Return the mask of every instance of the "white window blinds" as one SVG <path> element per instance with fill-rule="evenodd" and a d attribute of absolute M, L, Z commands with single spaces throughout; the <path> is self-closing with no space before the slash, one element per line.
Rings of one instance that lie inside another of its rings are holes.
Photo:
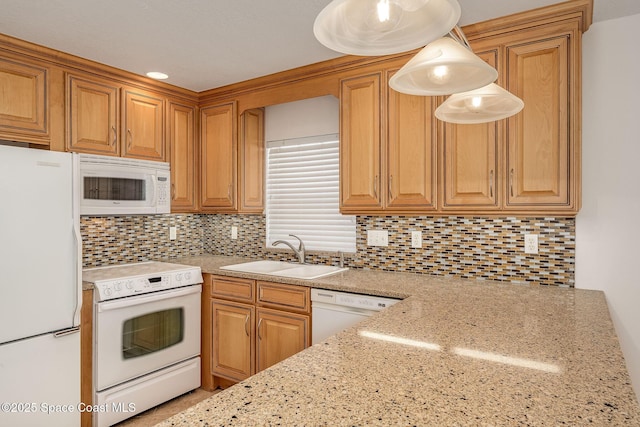
<path fill-rule="evenodd" d="M 337 134 L 267 142 L 267 177 L 266 181 L 267 201 L 266 206 L 267 246 L 272 248 L 272 242 L 279 239 L 287 240 L 297 246 L 297 241 L 288 234 L 295 234 L 303 240 L 308 250 L 356 252 L 356 217 L 343 215 L 339 211 L 339 139 Z"/>

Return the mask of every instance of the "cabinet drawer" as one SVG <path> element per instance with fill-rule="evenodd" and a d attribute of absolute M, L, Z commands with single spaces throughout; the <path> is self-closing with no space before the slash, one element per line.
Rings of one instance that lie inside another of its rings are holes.
<path fill-rule="evenodd" d="M 257 285 L 258 289 L 257 303 L 261 305 L 308 313 L 310 312 L 310 291 L 309 287 L 258 281 Z"/>
<path fill-rule="evenodd" d="M 215 298 L 221 298 L 231 300 L 247 302 L 255 302 L 255 280 L 216 276 L 212 276 L 211 281 L 211 296 Z"/>

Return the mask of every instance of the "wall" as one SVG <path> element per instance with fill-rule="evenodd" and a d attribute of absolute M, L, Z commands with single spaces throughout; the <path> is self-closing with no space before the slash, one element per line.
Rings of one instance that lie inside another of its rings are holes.
<path fill-rule="evenodd" d="M 399 216 L 357 216 L 357 253 L 345 255 L 345 265 L 354 268 L 409 272 L 446 276 L 504 281 L 517 284 L 534 283 L 545 285 L 574 286 L 575 223 L 573 219 L 551 218 L 506 218 Z M 204 252 L 219 255 L 229 255 L 297 261 L 290 250 L 265 249 L 265 218 L 261 215 L 207 215 L 202 218 L 204 245 Z M 369 247 L 366 243 L 366 233 L 368 229 L 388 229 L 390 242 L 388 247 Z M 522 252 L 524 233 L 539 234 L 540 246 L 538 255 L 526 255 Z M 336 264 L 339 258 L 337 253 L 322 253 L 310 252 L 309 257 L 310 262 Z M 423 249 L 411 248 L 410 230 L 423 230 Z M 238 240 L 228 239 L 232 225 L 238 227 Z"/>
<path fill-rule="evenodd" d="M 83 268 L 180 257 L 201 255 L 203 251 L 202 222 L 199 215 L 179 214 L 149 216 L 145 215 L 130 216 L 82 217 L 80 223 L 83 240 Z M 169 226 L 177 226 L 177 239 L 173 241 L 169 240 Z"/>
<path fill-rule="evenodd" d="M 273 141 L 339 133 L 339 100 L 332 96 L 324 96 L 305 100 L 269 106 L 265 108 L 265 141 Z"/>
<path fill-rule="evenodd" d="M 519 284 L 534 283 L 545 285 L 574 286 L 575 223 L 573 219 L 551 218 L 506 218 L 401 216 L 357 216 L 357 253 L 345 255 L 345 264 L 353 268 L 385 270 L 503 281 Z M 209 254 L 297 261 L 290 250 L 265 248 L 265 219 L 263 215 L 203 215 L 173 214 L 152 216 L 82 217 L 81 230 L 83 237 L 83 266 L 89 267 Z M 388 247 L 369 247 L 366 243 L 367 229 L 385 229 L 389 231 L 390 243 Z M 539 234 L 540 243 L 539 254 L 526 256 L 522 251 L 524 233 Z M 310 252 L 309 262 L 337 265 L 340 256 L 334 252 Z M 410 247 L 412 230 L 423 230 L 423 249 L 415 249 Z M 177 239 L 170 242 L 168 230 L 170 226 L 177 226 Z M 238 227 L 238 240 L 228 238 L 232 225 Z"/>
<path fill-rule="evenodd" d="M 584 36 L 583 57 L 583 207 L 576 220 L 576 288 L 604 290 L 636 393 L 640 401 L 640 283 L 637 264 L 640 260 L 637 243 L 640 239 L 639 219 L 640 215 L 640 169 L 637 164 L 640 157 L 640 60 L 637 43 L 640 38 L 640 15 L 595 23 Z"/>
<path fill-rule="evenodd" d="M 352 268 L 374 269 L 512 282 L 564 286 L 574 286 L 575 224 L 574 219 L 552 218 L 513 218 L 398 216 L 356 216 L 356 254 L 346 254 L 346 264 Z M 265 248 L 265 218 L 261 215 L 169 215 L 155 217 L 83 218 L 83 235 L 85 239 L 85 266 L 142 261 L 155 258 L 169 258 L 205 253 L 263 258 L 296 260 L 291 251 Z M 339 102 L 333 95 L 266 107 L 265 134 L 267 141 L 295 138 L 339 132 Z M 369 247 L 366 243 L 366 234 L 369 229 L 388 229 L 390 239 L 388 247 Z M 527 255 L 522 251 L 525 232 L 539 234 L 539 254 Z M 311 262 L 336 264 L 340 257 L 335 253 L 312 253 L 309 258 Z M 421 230 L 423 234 L 423 249 L 412 249 L 410 235 L 411 230 Z M 178 241 L 168 241 L 168 229 L 170 225 L 178 225 Z M 238 227 L 238 240 L 228 239 L 232 225 Z"/>

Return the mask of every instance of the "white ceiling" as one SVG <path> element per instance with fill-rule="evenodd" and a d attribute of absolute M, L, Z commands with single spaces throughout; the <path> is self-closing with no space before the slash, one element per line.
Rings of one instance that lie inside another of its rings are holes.
<path fill-rule="evenodd" d="M 316 16 L 331 0 L 0 0 L 0 32 L 12 36 L 139 74 L 149 71 L 161 71 L 169 74 L 168 83 L 196 91 L 202 91 L 341 56 L 320 44 L 313 36 L 312 27 Z M 463 10 L 460 26 L 560 2 L 556 0 L 458 0 Z M 640 0 L 595 0 L 594 22 L 640 13 Z"/>

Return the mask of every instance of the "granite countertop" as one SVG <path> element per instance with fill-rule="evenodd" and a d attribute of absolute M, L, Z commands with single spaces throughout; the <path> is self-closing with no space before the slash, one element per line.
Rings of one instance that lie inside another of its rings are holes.
<path fill-rule="evenodd" d="M 159 426 L 261 425 L 422 425 L 447 426 L 640 425 L 640 411 L 602 292 L 596 291 L 518 285 L 400 273 L 354 270 L 311 281 L 279 278 L 219 270 L 221 266 L 250 260 L 241 258 L 205 256 L 171 261 L 200 266 L 207 273 L 263 279 L 323 288 L 406 298 L 400 302 L 368 319 L 162 422 Z"/>

